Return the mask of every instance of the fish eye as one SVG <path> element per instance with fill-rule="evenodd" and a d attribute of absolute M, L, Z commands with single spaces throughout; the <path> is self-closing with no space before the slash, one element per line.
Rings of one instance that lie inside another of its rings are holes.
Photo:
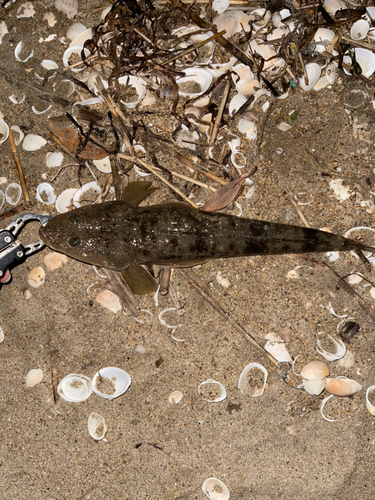
<path fill-rule="evenodd" d="M 78 237 L 73 237 L 69 239 L 68 242 L 69 245 L 74 247 L 79 245 L 80 243 L 80 238 Z"/>

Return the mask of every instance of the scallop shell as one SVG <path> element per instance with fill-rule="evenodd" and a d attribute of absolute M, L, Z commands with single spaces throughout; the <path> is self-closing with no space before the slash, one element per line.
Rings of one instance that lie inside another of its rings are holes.
<path fill-rule="evenodd" d="M 257 127 L 255 123 L 251 121 L 246 120 L 242 118 L 238 121 L 237 127 L 238 131 L 246 135 L 247 139 L 251 140 L 255 140 L 257 136 Z"/>
<path fill-rule="evenodd" d="M 46 183 L 42 183 L 37 186 L 36 193 L 36 199 L 40 202 L 47 205 L 53 204 L 56 200 L 56 195 L 54 189 L 50 184 Z"/>
<path fill-rule="evenodd" d="M 182 400 L 183 396 L 182 392 L 180 391 L 175 391 L 171 393 L 168 399 L 169 403 L 173 404 L 177 404 Z"/>
<path fill-rule="evenodd" d="M 230 493 L 227 487 L 223 482 L 216 478 L 207 478 L 202 485 L 202 489 L 206 496 L 211 500 L 230 500 Z"/>
<path fill-rule="evenodd" d="M 360 40 L 365 39 L 370 28 L 370 27 L 369 23 L 365 20 L 364 19 L 360 19 L 354 23 L 350 31 L 350 35 L 353 40 Z"/>
<path fill-rule="evenodd" d="M 134 101 L 129 102 L 121 101 L 128 109 L 133 109 L 142 101 L 146 94 L 146 85 L 145 81 L 138 77 L 132 76 L 124 76 L 120 78 L 119 77 L 118 81 L 120 85 L 129 85 L 134 88 L 138 96 L 138 98 Z"/>
<path fill-rule="evenodd" d="M 331 394 L 335 396 L 345 397 L 350 396 L 360 391 L 362 387 L 359 383 L 353 380 L 346 377 L 340 376 L 336 378 L 326 378 L 325 390 Z"/>
<path fill-rule="evenodd" d="M 88 201 L 89 203 L 93 203 L 94 199 L 91 199 L 94 194 L 100 195 L 102 191 L 100 187 L 96 181 L 92 181 L 83 185 L 80 189 L 77 190 L 73 197 L 73 205 L 78 208 L 81 207 L 84 201 Z"/>
<path fill-rule="evenodd" d="M 112 400 L 122 395 L 127 391 L 131 384 L 131 378 L 129 374 L 122 369 L 115 367 L 107 367 L 98 371 L 95 375 L 92 382 L 93 390 L 96 394 L 103 398 Z M 107 392 L 101 392 L 98 388 L 98 384 L 100 388 L 100 384 L 105 385 Z"/>
<path fill-rule="evenodd" d="M 375 385 L 373 385 L 369 387 L 366 392 L 366 407 L 369 412 L 372 416 L 375 416 L 375 406 L 370 402 L 369 398 L 369 394 L 375 391 Z"/>
<path fill-rule="evenodd" d="M 211 73 L 204 69 L 198 67 L 188 68 L 182 71 L 186 76 L 176 78 L 176 82 L 179 87 L 179 93 L 181 96 L 192 97 L 197 97 L 201 95 L 207 91 L 210 86 L 212 81 L 212 77 Z M 186 90 L 180 88 L 184 85 L 190 85 Z"/>
<path fill-rule="evenodd" d="M 27 373 L 25 382 L 27 387 L 33 387 L 42 381 L 43 377 L 43 373 L 41 369 L 32 369 Z"/>
<path fill-rule="evenodd" d="M 62 379 L 59 384 L 57 390 L 61 398 L 67 401 L 76 403 L 85 401 L 92 393 L 92 384 L 91 380 L 87 377 L 83 375 L 77 374 L 69 374 Z"/>
<path fill-rule="evenodd" d="M 70 188 L 65 190 L 57 197 L 55 205 L 56 209 L 58 213 L 65 213 L 69 211 L 69 210 L 73 208 L 73 198 L 78 189 L 75 188 Z"/>
<path fill-rule="evenodd" d="M 202 398 L 208 402 L 213 403 L 217 403 L 223 401 L 227 396 L 226 390 L 222 384 L 212 379 L 207 379 L 207 380 L 199 384 L 198 389 L 198 393 Z M 203 396 L 201 392 L 202 387 L 209 384 L 216 385 L 220 390 L 220 395 L 217 397 L 213 399 L 209 399 L 209 398 Z"/>
<path fill-rule="evenodd" d="M 334 361 L 340 359 L 345 355 L 346 351 L 346 347 L 342 340 L 340 339 L 334 339 L 331 335 L 327 335 L 332 341 L 335 345 L 336 349 L 336 353 L 331 353 L 326 350 L 322 348 L 320 339 L 317 340 L 317 346 L 318 344 L 317 351 L 328 361 Z"/>
<path fill-rule="evenodd" d="M 4 120 L 0 120 L 0 144 L 4 143 L 8 138 L 9 136 L 9 127 L 7 124 Z"/>
<path fill-rule="evenodd" d="M 47 144 L 47 142 L 42 136 L 33 134 L 27 134 L 22 142 L 22 146 L 24 150 L 29 151 L 35 151 Z"/>
<path fill-rule="evenodd" d="M 22 194 L 22 190 L 21 186 L 17 183 L 10 183 L 7 187 L 5 191 L 5 199 L 7 203 L 13 206 L 17 205 L 20 199 Z"/>
<path fill-rule="evenodd" d="M 90 435 L 93 439 L 98 441 L 104 439 L 106 433 L 108 429 L 105 421 L 103 417 L 100 415 L 96 413 L 91 413 L 88 418 L 88 430 Z"/>
<path fill-rule="evenodd" d="M 256 390 L 250 395 L 253 397 L 258 397 L 263 395 L 266 387 L 268 372 L 264 366 L 256 362 L 252 362 L 245 366 L 239 378 L 238 384 L 238 388 L 243 395 L 247 396 L 249 395 L 247 391 L 248 385 L 249 387 L 248 380 L 248 376 L 251 371 L 255 369 L 258 369 L 262 371 L 264 375 L 263 384 L 262 388 Z"/>
<path fill-rule="evenodd" d="M 81 57 L 82 50 L 84 50 L 84 53 L 87 58 L 90 54 L 90 52 L 87 48 L 83 49 L 79 46 L 72 46 L 67 49 L 66 50 L 63 55 L 63 63 L 65 67 L 68 67 L 72 64 L 69 62 L 69 58 L 73 55 L 74 55 L 78 56 L 78 60 L 82 60 Z M 77 67 L 71 68 L 71 71 L 75 72 L 79 72 L 84 70 L 87 66 L 83 64 Z"/>
<path fill-rule="evenodd" d="M 305 66 L 306 73 L 308 78 L 308 80 L 306 84 L 305 81 L 304 77 L 299 78 L 299 83 L 301 87 L 303 90 L 308 91 L 312 90 L 320 78 L 321 74 L 321 67 L 316 63 L 310 63 Z"/>
<path fill-rule="evenodd" d="M 327 365 L 323 362 L 319 361 L 314 361 L 309 363 L 303 367 L 300 374 L 302 378 L 304 387 L 307 392 L 312 395 L 319 395 L 323 391 L 325 384 L 325 380 L 329 373 L 329 369 Z"/>

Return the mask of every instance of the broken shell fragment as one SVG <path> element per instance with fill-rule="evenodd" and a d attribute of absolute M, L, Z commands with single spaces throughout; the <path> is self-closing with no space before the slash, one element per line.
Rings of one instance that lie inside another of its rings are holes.
<path fill-rule="evenodd" d="M 44 261 L 48 271 L 54 271 L 54 270 L 59 268 L 64 264 L 68 263 L 68 259 L 66 255 L 56 252 L 50 252 L 45 256 Z"/>
<path fill-rule="evenodd" d="M 369 397 L 370 393 L 374 392 L 375 390 L 375 385 L 373 385 L 369 387 L 366 392 L 366 407 L 369 412 L 372 416 L 375 416 L 375 405 L 374 405 L 370 402 Z"/>
<path fill-rule="evenodd" d="M 308 91 L 312 90 L 320 78 L 321 74 L 321 67 L 316 63 L 310 63 L 305 66 L 305 68 L 307 76 L 307 81 L 305 84 L 305 80 L 304 76 L 299 79 L 299 83 L 302 89 L 306 91 Z"/>
<path fill-rule="evenodd" d="M 15 145 L 18 146 L 22 141 L 24 137 L 24 133 L 23 132 L 20 128 L 19 126 L 15 125 L 11 127 L 11 130 L 17 133 L 19 138 L 15 139 Z"/>
<path fill-rule="evenodd" d="M 22 194 L 22 190 L 21 186 L 17 183 L 10 183 L 7 187 L 5 191 L 5 199 L 7 203 L 13 206 L 17 205 L 20 199 Z"/>
<path fill-rule="evenodd" d="M 49 168 L 61 166 L 64 156 L 61 152 L 48 152 L 46 155 L 46 164 Z"/>
<path fill-rule="evenodd" d="M 114 399 L 125 393 L 131 384 L 131 378 L 129 374 L 122 369 L 115 367 L 107 367 L 98 371 L 95 375 L 92 382 L 93 390 L 98 396 L 108 399 Z"/>
<path fill-rule="evenodd" d="M 115 313 L 120 312 L 122 307 L 121 304 L 120 299 L 116 294 L 109 290 L 103 290 L 103 291 L 99 293 L 96 297 L 96 301 L 101 305 L 111 311 Z"/>
<path fill-rule="evenodd" d="M 75 23 L 69 27 L 66 34 L 66 38 L 72 41 L 83 32 L 87 29 L 82 23 Z"/>
<path fill-rule="evenodd" d="M 246 120 L 243 118 L 241 118 L 238 123 L 237 126 L 238 131 L 246 135 L 247 139 L 251 140 L 255 140 L 257 136 L 257 127 L 255 123 L 251 121 Z"/>
<path fill-rule="evenodd" d="M 223 482 L 216 478 L 207 478 L 202 485 L 202 489 L 206 496 L 211 500 L 229 500 L 230 496 L 230 493 L 227 487 Z"/>
<path fill-rule="evenodd" d="M 42 183 L 37 186 L 36 195 L 36 199 L 40 202 L 47 205 L 53 204 L 56 200 L 56 195 L 53 188 L 50 184 L 46 183 Z"/>
<path fill-rule="evenodd" d="M 258 397 L 263 395 L 266 387 L 268 372 L 265 367 L 258 363 L 254 362 L 246 365 L 241 374 L 239 378 L 238 384 L 238 388 L 243 395 L 247 396 L 251 395 L 253 397 Z M 262 387 L 257 389 L 251 388 L 250 395 L 248 389 L 251 384 L 252 386 L 252 380 L 250 385 L 250 379 L 249 374 L 254 370 L 259 370 L 263 372 L 263 383 Z"/>
<path fill-rule="evenodd" d="M 198 393 L 202 398 L 208 402 L 213 403 L 217 403 L 223 401 L 227 396 L 226 390 L 222 384 L 212 379 L 207 379 L 207 380 L 199 384 L 198 389 Z M 207 385 L 216 386 L 212 396 L 211 395 L 211 390 L 209 394 L 205 393 L 204 395 L 203 391 L 203 387 Z M 217 389 L 221 392 L 217 395 L 216 391 Z"/>
<path fill-rule="evenodd" d="M 335 345 L 336 351 L 335 353 L 328 352 L 328 351 L 322 348 L 320 339 L 317 340 L 317 346 L 318 344 L 317 351 L 328 361 L 334 361 L 344 357 L 344 356 L 346 352 L 346 347 L 342 340 L 341 339 L 335 340 L 331 335 L 327 335 L 332 341 Z"/>
<path fill-rule="evenodd" d="M 176 82 L 179 88 L 179 93 L 181 96 L 192 97 L 197 97 L 201 95 L 207 91 L 211 84 L 213 76 L 207 70 L 197 67 L 192 67 L 183 70 L 186 76 L 176 78 Z"/>
<path fill-rule="evenodd" d="M 350 396 L 360 391 L 362 387 L 359 383 L 353 380 L 346 377 L 340 376 L 336 378 L 326 378 L 325 390 L 331 394 L 335 396 L 344 397 Z"/>
<path fill-rule="evenodd" d="M 314 361 L 309 363 L 303 367 L 300 374 L 303 380 L 303 385 L 306 391 L 307 392 L 312 395 L 319 395 L 323 391 L 325 384 L 325 380 L 329 373 L 329 369 L 327 365 L 323 362 L 319 361 Z"/>
<path fill-rule="evenodd" d="M 95 165 L 98 170 L 104 173 L 110 173 L 111 171 L 111 165 L 110 161 L 109 156 L 106 157 L 100 160 L 93 160 L 93 164 Z"/>
<path fill-rule="evenodd" d="M 58 213 L 65 213 L 69 211 L 71 209 L 73 209 L 73 198 L 78 189 L 75 188 L 70 188 L 65 190 L 57 197 L 55 205 L 56 209 Z"/>
<path fill-rule="evenodd" d="M 292 361 L 291 357 L 285 345 L 285 342 L 278 336 L 271 333 L 266 336 L 267 342 L 264 347 L 266 351 L 270 353 L 278 362 L 288 362 L 288 363 Z"/>
<path fill-rule="evenodd" d="M 104 439 L 106 433 L 108 429 L 105 421 L 103 417 L 100 415 L 96 413 L 91 413 L 88 418 L 88 430 L 90 435 L 93 439 L 98 441 Z"/>
<path fill-rule="evenodd" d="M 28 277 L 28 283 L 31 287 L 36 288 L 37 288 L 44 284 L 45 280 L 45 273 L 43 268 L 41 267 L 35 267 L 29 272 Z"/>
<path fill-rule="evenodd" d="M 88 49 L 84 49 L 80 46 L 71 46 L 64 52 L 63 57 L 63 63 L 66 68 L 74 64 L 82 61 L 81 53 L 83 49 L 85 57 L 89 57 L 90 53 Z M 74 72 L 79 72 L 84 70 L 86 66 L 82 64 L 77 67 L 69 68 Z"/>
<path fill-rule="evenodd" d="M 44 146 L 47 142 L 42 136 L 34 134 L 27 134 L 22 143 L 22 146 L 24 150 L 29 151 L 35 151 L 39 149 Z"/>
<path fill-rule="evenodd" d="M 323 399 L 321 404 L 320 411 L 321 415 L 323 418 L 325 420 L 329 422 L 334 422 L 337 420 L 333 419 L 330 419 L 325 416 L 323 412 L 325 406 L 328 401 L 334 397 L 335 396 L 331 395 Z"/>
<path fill-rule="evenodd" d="M 41 369 L 32 369 L 27 373 L 25 382 L 27 387 L 33 387 L 37 384 L 41 382 L 43 378 L 43 373 Z"/>
<path fill-rule="evenodd" d="M 132 93 L 129 97 L 123 98 L 120 102 L 125 105 L 128 109 L 132 109 L 136 107 L 143 99 L 146 95 L 146 85 L 145 81 L 138 77 L 132 76 L 124 76 L 118 79 L 119 84 L 127 87 L 131 87 Z"/>
<path fill-rule="evenodd" d="M 168 399 L 169 403 L 173 404 L 177 404 L 182 400 L 183 396 L 182 392 L 180 391 L 175 391 L 171 393 Z"/>
<path fill-rule="evenodd" d="M 8 138 L 9 134 L 9 127 L 5 121 L 4 120 L 0 120 L 0 144 L 4 143 Z"/>
<path fill-rule="evenodd" d="M 26 62 L 33 57 L 33 50 L 29 53 L 30 54 L 22 59 L 21 57 L 21 53 L 25 45 L 22 41 L 18 43 L 15 49 L 15 57 L 17 61 L 22 62 Z"/>
<path fill-rule="evenodd" d="M 62 379 L 59 384 L 57 390 L 60 397 L 67 401 L 76 403 L 85 401 L 92 393 L 92 384 L 91 380 L 87 377 L 83 375 L 77 374 L 69 374 Z"/>

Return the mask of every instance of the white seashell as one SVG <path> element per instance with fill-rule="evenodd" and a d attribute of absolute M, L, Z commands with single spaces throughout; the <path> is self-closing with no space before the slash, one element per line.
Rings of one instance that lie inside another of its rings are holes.
<path fill-rule="evenodd" d="M 375 7 L 367 7 L 366 10 L 366 19 L 370 22 L 374 20 L 375 20 Z"/>
<path fill-rule="evenodd" d="M 328 361 L 334 361 L 340 359 L 345 355 L 346 351 L 346 347 L 342 340 L 340 339 L 336 340 L 330 335 L 326 335 L 334 342 L 336 349 L 336 353 L 331 353 L 326 350 L 322 348 L 320 339 L 317 340 L 317 346 L 318 344 L 317 351 Z"/>
<path fill-rule="evenodd" d="M 108 429 L 105 421 L 103 417 L 100 415 L 96 413 L 91 413 L 88 418 L 88 430 L 90 435 L 93 439 L 98 441 L 104 439 L 106 433 Z"/>
<path fill-rule="evenodd" d="M 334 38 L 335 34 L 335 32 L 327 28 L 319 28 L 316 32 L 314 36 L 313 41 L 318 42 L 329 42 Z"/>
<path fill-rule="evenodd" d="M 359 383 L 353 380 L 346 377 L 340 376 L 336 378 L 326 378 L 325 390 L 331 394 L 335 396 L 344 397 L 350 396 L 360 391 L 362 387 Z"/>
<path fill-rule="evenodd" d="M 54 189 L 50 184 L 46 183 L 42 183 L 37 186 L 36 193 L 36 199 L 40 202 L 47 205 L 53 204 L 56 200 L 56 195 Z"/>
<path fill-rule="evenodd" d="M 21 186 L 17 183 L 10 183 L 7 187 L 5 191 L 5 199 L 7 203 L 13 206 L 17 205 L 20 199 L 22 194 L 22 190 Z"/>
<path fill-rule="evenodd" d="M 15 58 L 20 62 L 26 62 L 33 57 L 33 51 L 32 49 L 28 56 L 22 59 L 21 59 L 20 55 L 23 48 L 24 48 L 24 44 L 22 41 L 18 43 L 15 49 Z"/>
<path fill-rule="evenodd" d="M 19 138 L 15 139 L 15 144 L 16 146 L 20 144 L 22 141 L 24 137 L 24 133 L 23 132 L 20 128 L 19 126 L 15 125 L 11 127 L 11 130 L 17 133 Z"/>
<path fill-rule="evenodd" d="M 242 64 L 236 64 L 238 65 L 232 67 L 232 70 L 238 75 L 240 79 L 253 79 L 254 75 L 249 66 L 246 65 L 241 63 Z M 237 80 L 233 79 L 235 83 L 235 81 Z"/>
<path fill-rule="evenodd" d="M 120 311 L 121 311 L 122 306 L 121 305 L 120 298 L 110 290 L 103 290 L 103 291 L 99 293 L 96 297 L 96 301 L 101 305 L 106 308 L 112 312 L 116 313 Z"/>
<path fill-rule="evenodd" d="M 92 384 L 91 380 L 87 377 L 83 375 L 77 374 L 69 374 L 62 379 L 59 384 L 57 390 L 60 397 L 67 401 L 76 403 L 85 401 L 92 393 Z"/>
<path fill-rule="evenodd" d="M 337 11 L 340 10 L 345 9 L 347 8 L 346 3 L 342 0 L 325 0 L 323 6 L 326 11 L 329 15 L 334 16 Z"/>
<path fill-rule="evenodd" d="M 369 394 L 375 391 L 375 385 L 373 385 L 369 387 L 366 392 L 366 407 L 369 412 L 372 416 L 375 416 L 375 406 L 370 402 L 369 398 Z"/>
<path fill-rule="evenodd" d="M 186 76 L 176 78 L 176 82 L 179 87 L 179 93 L 181 96 L 192 97 L 197 97 L 201 95 L 207 91 L 210 86 L 212 81 L 212 77 L 211 73 L 204 69 L 198 67 L 188 68 L 182 71 Z"/>
<path fill-rule="evenodd" d="M 114 399 L 125 393 L 131 384 L 131 376 L 125 371 L 116 367 L 107 367 L 98 371 L 95 375 L 92 382 L 93 390 L 98 396 L 108 399 Z"/>
<path fill-rule="evenodd" d="M 169 403 L 173 404 L 177 404 L 182 400 L 183 396 L 182 392 L 180 391 L 175 391 L 171 393 L 168 399 Z"/>
<path fill-rule="evenodd" d="M 0 192 L 0 210 L 3 206 L 5 201 L 5 195 L 3 191 L 1 189 Z"/>
<path fill-rule="evenodd" d="M 325 380 L 329 373 L 329 369 L 327 365 L 323 362 L 319 361 L 314 361 L 309 363 L 303 367 L 300 374 L 303 380 L 303 385 L 306 391 L 310 394 L 315 395 L 319 395 L 323 391 L 325 384 Z"/>
<path fill-rule="evenodd" d="M 104 20 L 106 16 L 110 11 L 112 7 L 113 6 L 110 6 L 106 7 L 102 10 L 101 15 L 101 19 Z"/>
<path fill-rule="evenodd" d="M 75 16 L 76 16 L 78 9 L 78 0 L 55 0 L 54 3 L 54 7 L 59 11 L 63 13 L 70 19 L 71 19 Z"/>
<path fill-rule="evenodd" d="M 71 188 L 65 190 L 57 197 L 55 205 L 56 209 L 58 213 L 65 213 L 69 211 L 69 210 L 73 208 L 73 198 L 78 189 L 75 188 Z"/>
<path fill-rule="evenodd" d="M 247 162 L 246 157 L 240 152 L 233 152 L 230 157 L 230 158 L 232 165 L 238 169 L 241 169 L 245 167 Z"/>
<path fill-rule="evenodd" d="M 38 110 L 33 106 L 31 106 L 31 108 L 34 114 L 39 115 L 40 115 L 48 111 L 52 106 L 53 105 L 49 105 L 49 106 L 45 108 L 46 109 L 40 111 Z"/>
<path fill-rule="evenodd" d="M 241 143 L 241 139 L 239 136 L 235 136 L 235 138 L 230 141 L 228 141 L 228 145 L 229 145 L 232 152 L 233 153 L 237 152 L 239 147 L 240 147 Z"/>
<path fill-rule="evenodd" d="M 134 100 L 126 102 L 122 100 L 120 102 L 124 104 L 128 109 L 133 109 L 142 101 L 146 94 L 146 83 L 141 78 L 133 76 L 124 76 L 120 78 L 119 77 L 118 81 L 120 85 L 125 85 L 130 86 L 135 89 L 138 97 Z"/>
<path fill-rule="evenodd" d="M 249 16 L 242 11 L 238 10 L 229 11 L 229 10 L 217 16 L 213 20 L 213 24 L 216 25 L 218 33 L 219 32 L 225 29 L 226 33 L 222 36 L 227 39 L 231 38 L 235 33 L 240 32 L 243 28 L 247 32 L 250 30 L 249 25 Z"/>
<path fill-rule="evenodd" d="M 212 9 L 219 14 L 221 14 L 227 10 L 230 4 L 230 1 L 228 0 L 214 0 L 212 3 Z"/>
<path fill-rule="evenodd" d="M 179 147 L 194 150 L 196 149 L 196 145 L 193 143 L 199 141 L 199 135 L 197 131 L 191 131 L 187 129 L 182 128 L 178 133 L 176 136 L 176 142 Z"/>
<path fill-rule="evenodd" d="M 251 121 L 246 120 L 242 118 L 243 119 L 240 119 L 237 125 L 237 130 L 245 135 L 246 135 L 247 139 L 251 140 L 255 140 L 257 136 L 257 127 L 255 123 Z"/>
<path fill-rule="evenodd" d="M 285 345 L 285 343 L 282 339 L 277 336 L 273 334 L 270 334 L 266 336 L 268 340 L 264 347 L 264 349 L 268 352 L 279 362 L 291 362 L 292 360 L 288 351 Z"/>
<path fill-rule="evenodd" d="M 313 89 L 313 88 L 320 78 L 321 74 L 321 67 L 316 63 L 310 63 L 305 66 L 306 73 L 308 78 L 308 80 L 306 84 L 305 81 L 304 76 L 299 79 L 299 83 L 302 89 L 306 91 L 309 91 Z"/>
<path fill-rule="evenodd" d="M 319 91 L 329 86 L 330 84 L 326 76 L 327 75 L 323 75 L 318 81 L 313 88 L 314 91 Z"/>
<path fill-rule="evenodd" d="M 240 93 L 237 93 L 231 100 L 229 104 L 229 112 L 230 116 L 233 116 L 241 107 L 247 100 L 247 97 Z"/>
<path fill-rule="evenodd" d="M 211 500 L 230 500 L 230 493 L 227 487 L 223 482 L 216 478 L 207 478 L 202 485 L 202 489 L 206 496 Z"/>
<path fill-rule="evenodd" d="M 3 342 L 5 337 L 4 334 L 3 330 L 0 326 L 0 343 L 1 343 Z"/>
<path fill-rule="evenodd" d="M 322 400 L 320 411 L 321 415 L 323 418 L 325 420 L 329 422 L 334 422 L 337 420 L 333 419 L 329 419 L 326 417 L 325 416 L 323 412 L 325 406 L 328 401 L 334 397 L 335 396 L 331 395 Z"/>
<path fill-rule="evenodd" d="M 349 186 L 347 186 L 343 185 L 344 180 L 342 179 L 335 179 L 331 181 L 330 181 L 329 185 L 331 190 L 333 190 L 336 197 L 340 202 L 345 200 L 351 197 L 353 193 L 351 190 Z"/>
<path fill-rule="evenodd" d="M 102 190 L 96 181 L 93 181 L 83 185 L 80 189 L 77 190 L 73 197 L 73 205 L 78 208 L 88 203 L 84 202 L 92 203 L 96 200 L 97 196 L 101 194 Z"/>
<path fill-rule="evenodd" d="M 362 71 L 362 75 L 368 78 L 374 73 L 375 69 L 375 54 L 367 49 L 359 48 L 355 48 L 355 54 L 356 60 L 360 67 Z M 348 56 L 344 56 L 344 63 L 346 58 Z M 349 73 L 345 70 L 344 70 L 347 74 Z"/>
<path fill-rule="evenodd" d="M 35 10 L 32 2 L 24 2 L 20 7 L 17 12 L 17 17 L 18 19 L 23 18 L 29 18 L 34 16 L 35 12 Z"/>
<path fill-rule="evenodd" d="M 27 373 L 25 383 L 26 381 L 26 386 L 31 388 L 32 387 L 41 382 L 43 378 L 43 373 L 41 369 L 32 369 Z"/>
<path fill-rule="evenodd" d="M 249 20 L 253 22 L 252 25 L 255 30 L 256 31 L 264 27 L 270 21 L 271 17 L 271 13 L 263 8 L 261 8 L 252 11 L 249 16 Z M 260 19 L 259 21 L 255 21 L 253 20 Z"/>
<path fill-rule="evenodd" d="M 353 40 L 360 40 L 365 39 L 370 28 L 370 27 L 369 23 L 365 20 L 364 19 L 360 19 L 354 23 L 350 31 L 350 35 Z"/>
<path fill-rule="evenodd" d="M 53 70 L 58 69 L 58 64 L 55 62 L 51 60 L 43 60 L 41 64 L 42 67 L 48 70 Z"/>
<path fill-rule="evenodd" d="M 337 64 L 334 62 L 332 62 L 328 64 L 326 68 L 326 77 L 329 83 L 332 84 L 335 82 L 337 75 Z"/>
<path fill-rule="evenodd" d="M 69 27 L 66 34 L 66 38 L 70 40 L 71 41 L 73 40 L 83 32 L 87 29 L 83 24 L 79 23 L 75 23 Z"/>
<path fill-rule="evenodd" d="M 71 42 L 69 46 L 70 47 L 83 47 L 84 43 L 88 40 L 92 39 L 92 29 L 90 28 L 83 31 L 76 36 Z"/>
<path fill-rule="evenodd" d="M 289 17 L 290 15 L 291 17 L 291 13 L 289 9 L 282 9 L 280 12 L 280 16 L 282 21 L 283 21 Z"/>
<path fill-rule="evenodd" d="M 0 144 L 4 143 L 8 138 L 9 136 L 9 127 L 7 124 L 4 120 L 0 120 Z"/>
<path fill-rule="evenodd" d="M 281 28 L 275 28 L 272 32 L 267 35 L 267 41 L 271 41 L 276 40 L 283 38 L 286 34 L 286 32 L 283 28 L 279 27 Z"/>
<path fill-rule="evenodd" d="M 104 173 L 110 173 L 111 171 L 111 165 L 109 156 L 106 157 L 100 160 L 93 160 L 93 164 L 95 165 L 98 170 Z"/>
<path fill-rule="evenodd" d="M 31 287 L 36 288 L 37 288 L 44 284 L 45 280 L 45 273 L 43 268 L 41 267 L 36 267 L 31 270 L 28 275 L 28 283 Z"/>
<path fill-rule="evenodd" d="M 67 49 L 66 50 L 63 55 L 63 63 L 65 67 L 67 67 L 78 61 L 82 61 L 81 56 L 82 50 L 84 50 L 84 53 L 87 58 L 90 54 L 90 53 L 88 49 L 83 49 L 80 46 L 76 47 L 72 46 Z M 83 70 L 87 67 L 83 64 L 77 67 L 71 68 L 71 71 L 76 72 L 84 71 Z M 70 60 L 74 55 L 74 61 Z"/>
<path fill-rule="evenodd" d="M 274 58 L 277 54 L 277 53 L 272 45 L 263 45 L 259 44 L 254 40 L 250 41 L 250 46 L 253 52 L 255 52 L 264 58 L 265 62 L 263 68 L 264 71 L 268 71 L 275 72 L 279 70 L 285 63 L 283 59 L 278 58 Z"/>
<path fill-rule="evenodd" d="M 3 21 L 1 21 L 0 24 L 0 45 L 2 44 L 2 40 L 5 35 L 9 32 L 7 28 L 6 23 Z"/>
<path fill-rule="evenodd" d="M 220 64 L 212 64 L 208 67 L 206 69 L 211 73 L 214 78 L 217 78 L 225 73 L 237 62 L 236 58 L 232 57 L 228 62 Z"/>
<path fill-rule="evenodd" d="M 29 151 L 35 151 L 47 144 L 47 142 L 42 136 L 33 134 L 27 134 L 22 142 L 22 146 L 24 150 Z"/>
<path fill-rule="evenodd" d="M 223 401 L 227 396 L 226 390 L 222 384 L 212 379 L 207 379 L 207 380 L 199 384 L 198 389 L 198 394 L 206 401 L 212 403 L 217 403 Z M 209 397 L 202 395 L 202 387 L 206 385 L 213 385 L 217 386 L 220 390 L 220 395 L 213 399 L 210 399 Z"/>
<path fill-rule="evenodd" d="M 64 264 L 68 263 L 68 259 L 66 255 L 56 252 L 50 252 L 45 256 L 44 261 L 48 271 L 51 272 L 59 268 Z"/>
<path fill-rule="evenodd" d="M 265 367 L 258 363 L 253 362 L 246 365 L 241 374 L 239 378 L 238 384 L 238 388 L 243 395 L 247 396 L 251 395 L 253 397 L 258 397 L 263 395 L 266 387 L 268 372 Z M 251 394 L 248 393 L 248 389 L 249 385 L 248 378 L 249 373 L 255 369 L 257 369 L 262 371 L 264 375 L 263 384 L 262 388 L 259 388 Z"/>
<path fill-rule="evenodd" d="M 24 102 L 26 97 L 24 93 L 23 92 L 22 97 L 18 97 L 13 94 L 10 97 L 9 95 L 9 99 L 12 103 L 16 104 L 20 104 Z"/>
<path fill-rule="evenodd" d="M 272 14 L 272 22 L 274 27 L 278 29 L 280 29 L 283 25 L 280 14 L 279 12 L 274 12 L 276 13 Z"/>
<path fill-rule="evenodd" d="M 256 91 L 260 88 L 260 82 L 256 79 L 249 78 L 245 79 L 240 79 L 236 84 L 236 90 L 241 94 L 247 97 L 251 95 L 254 95 Z"/>
<path fill-rule="evenodd" d="M 147 177 L 151 175 L 151 173 L 148 173 L 141 170 L 140 170 L 135 164 L 133 168 L 135 172 L 135 173 L 141 177 Z"/>
<path fill-rule="evenodd" d="M 60 152 L 48 152 L 46 155 L 46 164 L 49 168 L 56 167 L 60 166 L 62 163 L 64 157 L 62 153 Z"/>

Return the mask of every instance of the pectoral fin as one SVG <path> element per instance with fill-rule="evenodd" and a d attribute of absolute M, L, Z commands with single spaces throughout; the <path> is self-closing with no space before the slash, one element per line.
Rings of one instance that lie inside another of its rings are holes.
<path fill-rule="evenodd" d="M 153 187 L 151 182 L 145 181 L 134 181 L 129 183 L 122 192 L 121 196 L 121 200 L 127 203 L 131 207 L 137 207 L 140 203 L 154 192 L 158 187 Z"/>
<path fill-rule="evenodd" d="M 145 295 L 156 291 L 158 286 L 156 280 L 152 277 L 148 271 L 138 264 L 132 264 L 125 269 L 121 271 L 121 275 L 126 282 L 133 293 L 137 295 Z"/>

